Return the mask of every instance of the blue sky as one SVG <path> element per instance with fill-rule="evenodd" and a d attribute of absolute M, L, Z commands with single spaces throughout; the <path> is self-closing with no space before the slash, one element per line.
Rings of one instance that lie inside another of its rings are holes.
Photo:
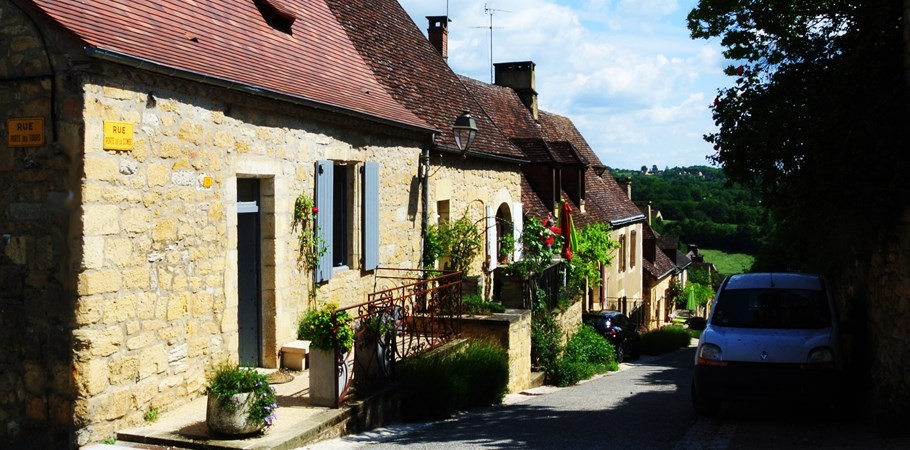
<path fill-rule="evenodd" d="M 542 109 L 570 117 L 604 163 L 610 167 L 630 169 L 656 165 L 660 168 L 710 164 L 706 157 L 714 151 L 701 137 L 716 130 L 709 107 L 719 88 L 732 82 L 722 71 L 728 64 L 717 41 L 691 40 L 684 19 L 697 0 L 501 0 L 495 1 L 449 0 L 449 64 L 455 72 L 490 83 L 490 16 L 484 9 L 492 10 L 493 63 L 532 60 L 536 65 L 536 78 L 539 104 Z M 425 35 L 428 16 L 446 14 L 447 0 L 399 0 Z"/>

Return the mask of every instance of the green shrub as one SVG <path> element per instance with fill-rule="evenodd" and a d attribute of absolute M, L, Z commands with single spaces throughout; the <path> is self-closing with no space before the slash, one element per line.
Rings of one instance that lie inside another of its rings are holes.
<path fill-rule="evenodd" d="M 468 315 L 486 315 L 492 313 L 501 313 L 505 311 L 505 309 L 501 304 L 485 301 L 478 293 L 462 294 L 462 313 Z"/>
<path fill-rule="evenodd" d="M 583 324 L 567 343 L 563 356 L 556 361 L 555 369 L 551 375 L 551 382 L 559 386 L 567 386 L 589 378 L 598 373 L 618 370 L 615 350 L 611 344 L 591 327 Z"/>
<path fill-rule="evenodd" d="M 508 355 L 502 347 L 490 341 L 474 341 L 461 353 L 455 355 L 454 366 L 454 371 L 463 375 L 468 391 L 463 404 L 459 401 L 459 409 L 465 407 L 486 406 L 501 403 L 506 393 L 509 377 Z"/>
<path fill-rule="evenodd" d="M 543 372 L 550 374 L 554 370 L 561 351 L 561 331 L 558 326 L 551 313 L 545 311 L 545 308 L 539 307 L 534 313 L 532 317 L 531 332 L 531 339 L 532 343 L 531 350 L 532 366 Z"/>
<path fill-rule="evenodd" d="M 469 341 L 463 350 L 445 353 L 441 352 L 419 355 L 401 364 L 396 374 L 403 387 L 402 412 L 403 419 L 413 421 L 442 419 L 450 417 L 454 411 L 474 407 L 501 403 L 505 395 L 509 379 L 508 356 L 504 349 L 491 341 Z"/>
<path fill-rule="evenodd" d="M 351 350 L 354 340 L 353 317 L 346 311 L 337 311 L 337 303 L 328 303 L 321 308 L 308 310 L 298 322 L 298 339 L 311 341 L 311 346 L 316 349 L 329 350 L 340 349 L 343 353 Z"/>
<path fill-rule="evenodd" d="M 681 326 L 671 325 L 659 329 L 646 332 L 641 336 L 641 351 L 646 354 L 655 355 L 670 352 L 689 345 L 692 337 L 687 329 Z"/>
<path fill-rule="evenodd" d="M 145 422 L 153 423 L 157 421 L 159 416 L 159 412 L 157 408 L 150 408 L 149 410 L 144 413 L 144 418 Z"/>

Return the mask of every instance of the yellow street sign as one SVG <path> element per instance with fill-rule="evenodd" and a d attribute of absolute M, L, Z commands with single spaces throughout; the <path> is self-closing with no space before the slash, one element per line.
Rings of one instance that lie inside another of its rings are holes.
<path fill-rule="evenodd" d="M 7 125 L 8 143 L 8 147 L 36 147 L 44 145 L 45 141 L 44 128 L 44 118 L 17 118 L 13 119 L 8 119 Z"/>
<path fill-rule="evenodd" d="M 124 122 L 104 121 L 104 139 L 103 148 L 106 150 L 134 150 L 133 139 L 133 124 L 128 122 Z"/>

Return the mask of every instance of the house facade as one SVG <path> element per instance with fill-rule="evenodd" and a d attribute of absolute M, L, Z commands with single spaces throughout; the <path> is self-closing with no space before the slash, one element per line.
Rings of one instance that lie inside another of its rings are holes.
<path fill-rule="evenodd" d="M 293 11 L 280 1 L 185 4 L 183 1 L 132 1 L 3 1 L 0 11 L 2 109 L 6 114 L 0 153 L 0 329 L 6 344 L 0 352 L 0 441 L 42 443 L 55 447 L 100 442 L 118 429 L 141 423 L 147 410 L 167 411 L 204 394 L 206 369 L 224 360 L 260 367 L 278 367 L 280 346 L 296 338 L 297 319 L 310 306 L 309 291 L 317 283 L 316 303 L 357 304 L 376 288 L 376 267 L 419 268 L 422 254 L 421 233 L 430 219 L 467 210 L 483 224 L 491 211 L 520 209 L 519 152 L 489 131 L 494 129 L 454 76 L 437 82 L 452 99 L 432 99 L 450 106 L 429 116 L 392 94 L 344 28 L 340 2 L 299 1 Z M 297 237 L 292 221 L 295 200 L 302 195 L 313 199 L 327 247 L 316 274 L 305 272 L 298 263 Z M 451 122 L 466 109 L 475 111 L 480 131 L 472 150 L 463 155 L 450 137 Z"/>

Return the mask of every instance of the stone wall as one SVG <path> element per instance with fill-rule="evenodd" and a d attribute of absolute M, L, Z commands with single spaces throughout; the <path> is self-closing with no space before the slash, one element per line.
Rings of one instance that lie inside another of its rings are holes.
<path fill-rule="evenodd" d="M 414 218 L 403 213 L 414 194 L 406 189 L 417 170 L 419 150 L 415 141 L 363 135 L 355 127 L 323 121 L 311 111 L 202 87 L 190 82 L 153 76 L 106 66 L 103 71 L 88 76 L 85 83 L 85 176 L 82 187 L 82 237 L 73 250 L 79 268 L 75 368 L 79 392 L 76 417 L 89 424 L 80 430 L 80 443 L 102 440 L 124 425 L 139 423 L 145 411 L 154 408 L 165 411 L 204 393 L 205 369 L 224 359 L 236 361 L 238 344 L 237 178 L 261 179 L 263 365 L 275 368 L 280 346 L 296 338 L 296 320 L 308 306 L 309 276 L 296 265 L 296 236 L 291 226 L 292 207 L 297 194 L 314 195 L 315 160 L 326 159 L 357 165 L 369 160 L 381 164 L 380 222 L 387 225 L 381 231 L 380 262 L 411 267 L 419 261 L 419 229 Z M 355 266 L 337 273 L 319 289 L 318 302 L 334 301 L 344 306 L 364 300 L 372 285 L 372 276 Z M 135 127 L 132 151 L 103 150 L 104 120 L 132 123 Z"/>
<path fill-rule="evenodd" d="M 867 257 L 846 268 L 844 278 L 835 280 L 833 288 L 842 320 L 848 324 L 844 331 L 848 381 L 851 385 L 850 394 L 858 395 L 867 402 L 869 418 L 884 435 L 906 434 L 906 424 L 910 417 L 910 379 L 906 371 L 910 364 L 910 269 L 910 209 L 905 209 L 900 222 L 888 233 L 883 236 Z"/>
<path fill-rule="evenodd" d="M 45 117 L 46 146 L 32 148 L 0 148 L 0 334 L 4 343 L 0 356 L 0 438 L 40 436 L 58 443 L 88 444 L 110 438 L 117 429 L 140 424 L 147 410 L 167 411 L 204 394 L 206 368 L 221 361 L 238 359 L 237 183 L 240 178 L 258 178 L 261 184 L 262 366 L 277 367 L 280 346 L 296 338 L 296 319 L 312 305 L 308 298 L 312 277 L 297 266 L 296 238 L 291 222 L 294 200 L 299 194 L 314 195 L 315 160 L 335 160 L 357 169 L 366 161 L 380 163 L 380 266 L 412 268 L 420 266 L 422 210 L 418 166 L 428 135 L 191 82 L 92 60 L 69 63 L 72 55 L 48 27 L 43 38 L 17 8 L 1 8 L 0 106 L 13 117 Z M 486 207 L 521 201 L 518 166 L 435 154 L 430 172 L 430 220 L 435 221 L 436 200 L 449 199 L 452 215 L 468 211 L 471 217 L 483 221 Z M 342 306 L 363 302 L 377 286 L 373 274 L 359 267 L 359 224 L 349 231 L 355 242 L 353 262 L 318 289 L 317 303 L 335 302 Z M 128 150 L 105 150 L 105 120 L 133 125 L 132 144 Z M 353 187 L 354 212 L 359 210 L 359 187 Z M 480 255 L 471 271 L 481 273 L 483 259 Z"/>
<path fill-rule="evenodd" d="M 473 337 L 490 339 L 498 343 L 507 350 L 509 357 L 509 383 L 507 388 L 509 393 L 517 393 L 529 388 L 531 383 L 531 310 L 508 310 L 504 313 L 497 313 L 490 316 L 477 316 L 465 317 L 462 321 L 462 336 L 466 338 Z"/>
<path fill-rule="evenodd" d="M 564 346 L 570 337 L 576 333 L 582 321 L 582 309 L 583 303 L 580 301 L 576 301 L 563 312 L 555 317 L 556 322 L 562 332 L 560 345 Z"/>
<path fill-rule="evenodd" d="M 66 64 L 62 58 L 44 53 L 45 45 L 52 44 L 41 36 L 36 25 L 17 7 L 5 2 L 0 9 L 0 91 L 0 196 L 0 343 L 0 433 L 0 442 L 61 449 L 72 440 L 74 387 L 72 376 L 72 280 L 68 263 L 69 209 L 79 167 L 73 160 L 72 136 L 78 136 L 78 127 L 62 116 L 80 105 L 78 93 L 66 90 L 67 80 L 50 69 Z M 8 146 L 8 119 L 43 118 L 44 145 L 29 147 Z M 50 101 L 55 90 L 56 104 Z"/>

